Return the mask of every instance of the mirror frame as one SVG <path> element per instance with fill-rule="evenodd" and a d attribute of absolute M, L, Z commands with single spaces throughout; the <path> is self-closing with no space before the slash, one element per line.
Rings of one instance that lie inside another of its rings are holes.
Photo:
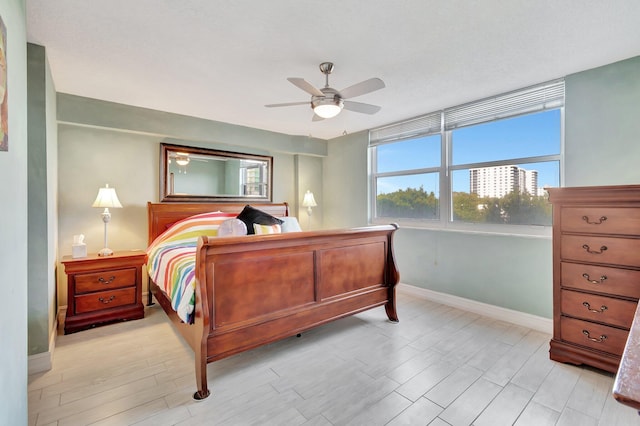
<path fill-rule="evenodd" d="M 238 202 L 249 201 L 272 202 L 273 180 L 273 157 L 269 156 L 248 154 L 204 148 L 178 145 L 166 143 L 160 143 L 160 165 L 159 188 L 160 202 Z M 240 195 L 236 196 L 211 194 L 212 195 L 178 194 L 171 194 L 167 192 L 168 178 L 169 154 L 176 151 L 192 154 L 205 155 L 238 159 L 246 159 L 250 160 L 263 161 L 267 163 L 267 183 L 268 187 L 265 196 Z"/>

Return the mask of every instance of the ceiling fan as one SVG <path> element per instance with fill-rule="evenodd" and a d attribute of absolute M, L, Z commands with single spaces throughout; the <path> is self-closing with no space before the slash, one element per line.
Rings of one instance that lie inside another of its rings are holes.
<path fill-rule="evenodd" d="M 267 107 L 278 107 L 300 105 L 310 105 L 314 112 L 313 121 L 317 121 L 334 117 L 340 113 L 343 108 L 351 111 L 368 114 L 374 114 L 379 111 L 382 107 L 374 105 L 346 100 L 359 96 L 384 88 L 385 86 L 384 82 L 378 78 L 372 78 L 353 85 L 339 91 L 329 86 L 329 74 L 331 74 L 335 65 L 331 62 L 324 62 L 319 65 L 320 70 L 325 76 L 325 87 L 320 89 L 317 88 L 303 79 L 291 77 L 286 79 L 299 88 L 312 95 L 310 102 L 295 102 L 264 105 Z"/>

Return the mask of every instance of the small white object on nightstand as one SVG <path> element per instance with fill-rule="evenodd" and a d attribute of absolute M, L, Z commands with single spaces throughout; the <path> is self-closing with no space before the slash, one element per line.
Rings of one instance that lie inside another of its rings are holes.
<path fill-rule="evenodd" d="M 72 258 L 80 258 L 87 257 L 87 247 L 84 241 L 84 234 L 73 235 L 72 254 Z"/>

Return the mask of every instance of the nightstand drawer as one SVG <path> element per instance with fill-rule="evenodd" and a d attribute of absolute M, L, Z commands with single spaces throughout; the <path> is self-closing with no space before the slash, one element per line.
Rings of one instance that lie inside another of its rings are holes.
<path fill-rule="evenodd" d="M 616 355 L 621 356 L 627 339 L 628 331 L 623 330 L 608 326 L 566 317 L 561 317 L 561 339 L 565 341 L 594 349 Z"/>
<path fill-rule="evenodd" d="M 570 316 L 617 326 L 629 329 L 633 319 L 637 303 L 633 302 L 609 297 L 567 290 L 562 290 L 562 314 Z"/>
<path fill-rule="evenodd" d="M 84 293 L 97 291 L 101 291 L 132 286 L 136 286 L 136 268 L 131 268 L 129 269 L 124 269 L 104 271 L 95 273 L 81 274 L 77 274 L 75 277 L 75 294 Z"/>
<path fill-rule="evenodd" d="M 612 295 L 616 295 L 638 299 L 640 296 L 640 271 L 585 264 L 561 262 L 561 284 L 563 288 L 567 287 L 585 290 L 591 292 L 604 293 Z"/>
<path fill-rule="evenodd" d="M 640 267 L 640 239 L 621 238 L 594 236 L 562 235 L 561 240 L 561 252 L 562 260 L 568 260 L 583 261 L 593 263 L 599 263 L 630 266 L 636 267 Z"/>
<path fill-rule="evenodd" d="M 562 209 L 561 218 L 563 225 L 563 232 L 579 232 L 605 234 L 629 234 L 630 230 L 640 230 L 640 209 L 631 207 L 627 208 L 621 207 L 569 207 Z"/>
<path fill-rule="evenodd" d="M 78 314 L 107 309 L 125 305 L 134 304 L 136 301 L 136 288 L 134 287 L 102 292 L 98 292 L 75 297 L 75 314 Z"/>

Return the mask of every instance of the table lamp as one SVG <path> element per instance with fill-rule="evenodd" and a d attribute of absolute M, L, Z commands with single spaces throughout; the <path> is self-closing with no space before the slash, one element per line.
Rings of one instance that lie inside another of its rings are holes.
<path fill-rule="evenodd" d="M 110 188 L 107 183 L 104 188 L 100 188 L 97 197 L 91 207 L 103 208 L 102 217 L 104 224 L 104 248 L 98 252 L 98 256 L 108 256 L 113 255 L 113 251 L 107 247 L 107 226 L 111 216 L 108 208 L 123 208 L 118 198 L 114 188 Z"/>

